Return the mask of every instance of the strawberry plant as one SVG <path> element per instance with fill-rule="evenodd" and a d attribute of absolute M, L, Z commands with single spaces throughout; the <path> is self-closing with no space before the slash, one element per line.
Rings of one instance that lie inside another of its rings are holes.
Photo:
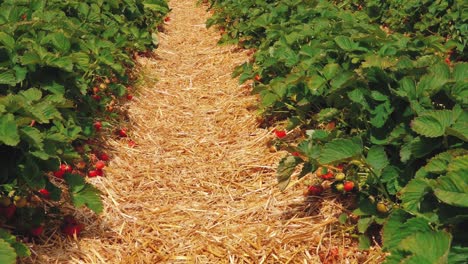
<path fill-rule="evenodd" d="M 95 120 L 117 117 L 116 113 L 104 111 L 117 103 L 120 98 L 128 94 L 127 88 L 135 79 L 129 74 L 133 65 L 133 52 L 145 52 L 157 46 L 156 26 L 161 23 L 169 10 L 165 0 L 70 1 L 48 0 L 27 1 L 19 0 L 2 0 L 0 5 L 0 197 L 2 202 L 0 209 L 0 241 L 0 263 L 13 263 L 17 256 L 23 256 L 28 254 L 4 229 L 8 226 L 17 235 L 40 235 L 47 218 L 47 206 L 59 207 L 63 200 L 62 190 L 53 183 L 51 176 L 63 181 L 68 187 L 69 199 L 77 207 L 86 206 L 97 213 L 103 211 L 98 190 L 86 181 L 80 173 L 87 167 L 89 148 L 82 145 L 109 124 Z M 45 199 L 49 200 L 47 204 L 40 203 Z M 73 229 L 78 233 L 83 227 Z"/>
<path fill-rule="evenodd" d="M 242 82 L 252 79 L 253 93 L 260 94 L 259 111 L 268 120 L 278 120 L 287 124 L 286 130 L 302 129 L 304 137 L 282 143 L 290 153 L 278 164 L 278 187 L 285 189 L 297 167 L 302 164 L 302 170 L 296 177 L 316 176 L 317 181 L 330 181 L 334 190 L 343 195 L 356 197 L 359 206 L 352 213 L 360 217 L 357 227 L 362 247 L 369 246 L 368 227 L 382 225 L 383 248 L 391 253 L 385 263 L 464 263 L 468 254 L 468 233 L 462 229 L 468 222 L 467 151 L 468 130 L 467 93 L 467 78 L 468 66 L 466 59 L 467 13 L 462 1 L 312 1 L 251 1 L 213 0 L 210 7 L 216 12 L 207 23 L 212 26 L 216 25 L 223 29 L 222 42 L 236 43 L 256 50 L 251 60 L 238 67 L 233 74 Z M 435 249 L 431 254 L 427 254 L 427 248 Z"/>

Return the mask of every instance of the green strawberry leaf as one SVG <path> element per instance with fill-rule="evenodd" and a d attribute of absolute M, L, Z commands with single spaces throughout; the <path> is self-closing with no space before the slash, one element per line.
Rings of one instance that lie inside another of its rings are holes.
<path fill-rule="evenodd" d="M 1 115 L 0 118 L 0 142 L 10 146 L 16 146 L 20 141 L 20 137 L 18 131 L 17 125 L 14 118 L 13 114 L 7 113 L 9 114 Z"/>
<path fill-rule="evenodd" d="M 0 84 L 4 84 L 13 86 L 14 85 L 16 84 L 16 79 L 15 72 L 11 70 L 7 70 L 9 71 L 4 71 L 0 72 Z"/>
<path fill-rule="evenodd" d="M 444 231 L 440 231 L 436 232 L 432 231 L 433 232 L 418 232 L 402 240 L 399 246 L 400 249 L 406 251 L 411 252 L 411 255 L 406 258 L 403 263 L 421 264 L 448 263 L 448 258 L 452 236 L 448 233 Z"/>
<path fill-rule="evenodd" d="M 380 172 L 389 164 L 389 161 L 386 153 L 384 147 L 380 146 L 374 146 L 369 149 L 366 159 L 367 162 L 373 169 L 380 176 Z"/>
<path fill-rule="evenodd" d="M 468 207 L 468 154 L 454 159 L 448 167 L 449 173 L 436 179 L 431 186 L 434 190 L 434 193 L 437 198 L 443 202 L 453 206 Z"/>
<path fill-rule="evenodd" d="M 90 209 L 96 213 L 101 213 L 103 210 L 103 204 L 100 197 L 100 193 L 98 189 L 97 189 L 93 186 L 89 184 L 85 184 L 83 189 L 82 189 L 78 192 L 72 192 L 71 195 L 72 200 L 73 204 L 77 207 L 86 206 Z"/>
<path fill-rule="evenodd" d="M 300 164 L 302 160 L 300 158 L 293 156 L 288 156 L 284 158 L 280 161 L 280 162 L 277 169 L 277 176 L 278 186 L 282 191 L 285 190 L 288 185 L 290 181 L 291 176 L 298 164 Z"/>
<path fill-rule="evenodd" d="M 362 142 L 360 138 L 354 138 L 352 139 L 336 139 L 330 142 L 325 144 L 322 150 L 318 159 L 319 163 L 324 164 L 328 164 L 339 161 L 342 161 L 362 154 L 363 149 Z"/>
<path fill-rule="evenodd" d="M 5 240 L 0 238 L 0 263 L 5 264 L 15 264 L 16 262 L 17 255 L 14 248 L 12 247 L 10 243 L 6 242 Z"/>

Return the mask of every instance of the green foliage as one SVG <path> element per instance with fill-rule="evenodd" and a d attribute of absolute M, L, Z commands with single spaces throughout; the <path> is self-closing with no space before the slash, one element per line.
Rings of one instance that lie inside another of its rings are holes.
<path fill-rule="evenodd" d="M 461 260 L 466 254 L 468 233 L 463 228 L 467 223 L 467 172 L 466 150 L 468 135 L 468 100 L 468 67 L 466 49 L 468 15 L 464 1 L 429 1 L 415 0 L 405 1 L 317 0 L 299 1 L 291 0 L 253 1 L 213 0 L 210 7 L 216 12 L 208 21 L 208 26 L 216 25 L 224 30 L 220 43 L 236 43 L 256 51 L 251 61 L 239 66 L 234 73 L 242 81 L 255 78 L 253 92 L 260 95 L 259 112 L 270 119 L 287 121 L 288 129 L 301 128 L 307 132 L 308 137 L 292 144 L 287 148 L 301 150 L 301 157 L 288 156 L 279 164 L 278 177 L 281 189 L 285 189 L 296 166 L 304 165 L 300 177 L 313 172 L 320 166 L 346 165 L 346 179 L 357 183 L 359 191 L 359 207 L 354 213 L 362 217 L 358 224 L 358 232 L 364 234 L 372 223 L 384 225 L 384 248 L 392 253 L 387 263 L 443 263 Z M 382 201 L 391 208 L 385 213 L 376 211 L 376 201 Z M 368 245 L 368 240 L 361 236 L 360 245 Z M 335 125 L 323 131 L 329 122 Z M 426 249 L 431 249 L 431 254 L 425 254 Z"/>
<path fill-rule="evenodd" d="M 0 263 L 6 263 L 4 264 L 12 263 L 16 263 L 17 257 L 25 257 L 30 255 L 30 249 L 23 244 L 16 241 L 16 237 L 11 234 L 5 230 L 0 228 Z"/>
<path fill-rule="evenodd" d="M 59 0 L 2 0 L 0 6 L 0 197 L 11 199 L 16 195 L 24 197 L 35 195 L 41 197 L 39 190 L 46 189 L 50 194 L 49 198 L 54 202 L 63 199 L 61 189 L 50 182 L 47 174 L 58 169 L 60 163 L 72 164 L 75 159 L 82 158 L 72 144 L 85 141 L 94 136 L 92 125 L 98 116 L 112 117 L 112 114 L 104 114 L 107 105 L 127 93 L 126 87 L 133 82 L 128 74 L 134 65 L 132 56 L 136 52 L 145 52 L 155 47 L 156 29 L 170 9 L 165 0 L 114 0 L 110 1 L 80 0 L 63 1 Z M 99 214 L 103 209 L 98 190 L 78 176 L 68 175 L 67 180 L 71 200 L 76 207 L 85 206 Z M 12 216 L 0 214 L 0 225 L 6 222 L 17 227 L 19 232 L 25 231 L 45 213 L 35 214 L 33 208 L 19 208 Z M 13 240 L 2 235 L 0 239 L 0 263 L 10 263 L 27 254 Z M 111 79 L 101 90 L 94 88 Z M 0 204 L 1 210 L 8 210 Z"/>

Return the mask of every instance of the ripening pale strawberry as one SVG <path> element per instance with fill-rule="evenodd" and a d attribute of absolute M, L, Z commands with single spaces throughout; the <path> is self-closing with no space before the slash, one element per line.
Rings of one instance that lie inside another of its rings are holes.
<path fill-rule="evenodd" d="M 319 167 L 315 172 L 315 174 L 319 177 L 320 177 L 325 174 L 328 173 L 328 168 L 326 167 Z"/>
<path fill-rule="evenodd" d="M 350 181 L 346 181 L 345 183 L 344 181 L 343 187 L 344 191 L 349 192 L 353 190 L 355 186 L 354 182 Z"/>
<path fill-rule="evenodd" d="M 39 227 L 31 228 L 30 230 L 30 234 L 33 236 L 39 236 L 43 233 L 44 229 L 44 227 L 42 226 L 37 226 Z"/>
<path fill-rule="evenodd" d="M 321 185 L 313 185 L 309 186 L 308 190 L 308 194 L 313 196 L 317 196 L 321 195 L 324 189 L 323 188 Z"/>
<path fill-rule="evenodd" d="M 87 165 L 85 161 L 78 161 L 75 165 L 77 169 L 83 170 L 82 169 L 86 168 Z"/>
<path fill-rule="evenodd" d="M 100 160 L 95 163 L 95 168 L 98 170 L 102 170 L 106 165 L 104 161 Z"/>
<path fill-rule="evenodd" d="M 280 139 L 281 139 L 287 136 L 287 135 L 286 131 L 282 130 L 274 130 L 274 132 L 277 138 L 278 137 Z"/>
<path fill-rule="evenodd" d="M 51 198 L 50 197 L 50 192 L 46 189 L 41 189 L 37 191 L 41 194 L 41 196 L 47 199 Z"/>
<path fill-rule="evenodd" d="M 93 125 L 96 131 L 100 131 L 102 128 L 102 123 L 100 121 L 96 121 Z"/>

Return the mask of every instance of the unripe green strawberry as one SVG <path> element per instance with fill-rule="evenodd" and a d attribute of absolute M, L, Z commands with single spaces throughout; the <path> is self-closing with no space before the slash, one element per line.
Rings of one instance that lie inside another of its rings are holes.
<path fill-rule="evenodd" d="M 382 214 L 388 213 L 389 209 L 388 211 L 388 208 L 384 202 L 378 202 L 376 206 L 376 208 L 379 213 L 384 213 Z"/>
<path fill-rule="evenodd" d="M 11 199 L 9 197 L 3 196 L 1 197 L 0 198 L 0 205 L 6 207 L 10 205 L 11 203 Z"/>
<path fill-rule="evenodd" d="M 335 185 L 335 189 L 340 192 L 342 192 L 344 189 L 344 184 L 343 183 L 339 183 Z"/>
<path fill-rule="evenodd" d="M 346 175 L 344 173 L 340 172 L 336 174 L 335 175 L 335 180 L 340 181 L 344 180 L 346 177 Z"/>

